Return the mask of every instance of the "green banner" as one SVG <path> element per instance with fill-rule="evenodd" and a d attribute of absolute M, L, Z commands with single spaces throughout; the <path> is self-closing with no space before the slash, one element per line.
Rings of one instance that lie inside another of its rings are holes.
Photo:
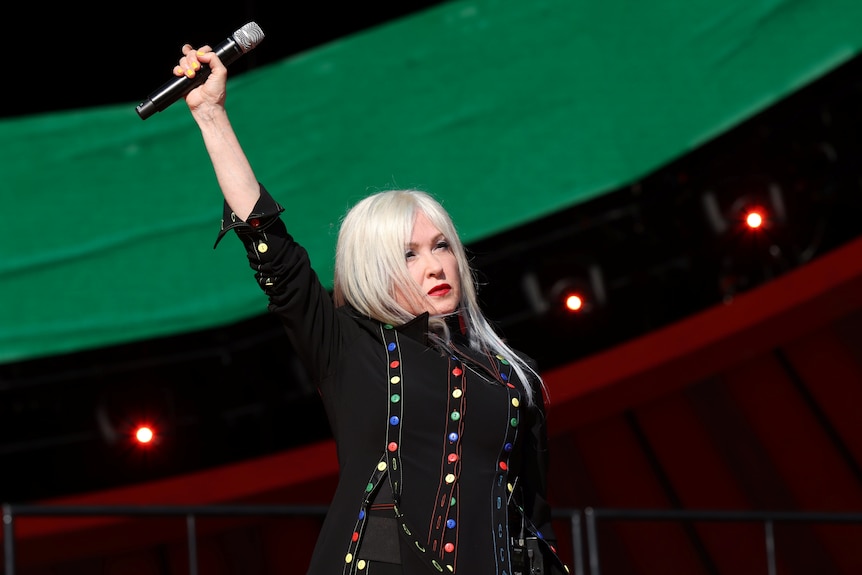
<path fill-rule="evenodd" d="M 329 283 L 338 221 L 348 207 L 371 190 L 415 186 L 437 195 L 450 210 L 467 243 L 623 187 L 716 136 L 858 54 L 862 42 L 862 4 L 856 0 L 656 0 L 651 2 L 574 0 L 455 1 L 235 77 L 229 83 L 230 114 L 260 179 L 287 208 L 284 216 L 291 231 L 308 249 L 322 278 Z M 220 196 L 198 132 L 181 102 L 144 122 L 129 104 L 0 121 L 0 179 L 6 218 L 0 234 L 0 363 L 36 358 L 226 324 L 265 312 L 266 301 L 253 281 L 238 242 L 228 240 L 214 252 L 212 246 L 221 213 Z"/>

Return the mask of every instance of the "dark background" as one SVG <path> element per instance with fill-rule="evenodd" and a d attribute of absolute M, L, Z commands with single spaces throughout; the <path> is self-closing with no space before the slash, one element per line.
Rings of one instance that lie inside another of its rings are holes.
<path fill-rule="evenodd" d="M 233 74 L 289 56 L 442 3 L 438 0 L 413 0 L 352 3 L 326 1 L 309 3 L 262 2 L 247 0 L 243 2 L 201 4 L 202 10 L 191 10 L 188 4 L 142 2 L 136 6 L 125 3 L 16 3 L 8 13 L 15 16 L 7 28 L 9 38 L 4 75 L 2 117 L 128 102 L 136 104 L 169 79 L 183 44 L 215 46 L 248 22 L 255 21 L 265 33 L 265 40 L 230 67 Z"/>
<path fill-rule="evenodd" d="M 812 260 L 862 234 L 862 141 L 862 62 L 857 59 L 644 179 L 591 201 L 468 246 L 479 274 L 482 304 L 513 345 L 535 358 L 546 370 L 608 348 L 735 297 Z M 221 328 L 0 367 L 0 502 L 16 502 L 99 489 L 183 473 L 269 453 L 329 436 L 318 397 L 296 364 L 285 337 L 274 318 L 264 315 Z M 273 7 L 249 3 L 207 13 L 155 7 L 144 14 L 121 13 L 119 6 L 84 15 L 80 6 L 64 5 L 21 18 L 13 34 L 17 53 L 8 58 L 2 115 L 7 117 L 123 103 L 133 107 L 167 79 L 184 43 L 216 45 L 250 20 L 262 26 L 267 39 L 231 66 L 233 75 L 440 3 L 406 2 L 373 3 L 362 9 L 333 2 Z M 566 315 L 552 304 L 556 285 L 567 278 L 587 284 L 588 270 L 599 270 L 606 299 L 579 316 Z M 744 233 L 737 220 L 746 202 L 769 203 L 769 190 L 778 187 L 787 217 L 773 220 L 757 234 Z M 165 435 L 153 449 L 138 450 L 125 434 L 141 413 L 153 418 Z M 721 234 L 712 228 L 703 207 L 706 193 L 711 193 L 730 226 Z M 532 276 L 549 309 L 537 311 L 522 286 Z"/>

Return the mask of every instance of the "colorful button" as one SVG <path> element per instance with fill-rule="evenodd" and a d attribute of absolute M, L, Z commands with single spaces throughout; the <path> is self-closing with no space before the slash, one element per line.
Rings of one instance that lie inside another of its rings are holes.
<path fill-rule="evenodd" d="M 394 342 L 390 342 L 387 346 L 387 348 L 389 351 L 393 351 L 396 349 L 396 345 Z"/>
<path fill-rule="evenodd" d="M 446 527 L 449 529 L 451 529 L 455 527 L 456 525 L 456 521 L 453 519 L 448 519 L 446 523 Z"/>
<path fill-rule="evenodd" d="M 390 380 L 391 384 L 396 385 L 394 384 L 398 384 L 401 380 L 402 379 L 398 376 L 393 376 Z"/>
<path fill-rule="evenodd" d="M 453 474 L 447 474 L 445 477 L 445 481 L 450 484 L 454 482 L 455 480 L 455 475 Z"/>
<path fill-rule="evenodd" d="M 391 398 L 391 402 L 394 403 L 398 403 L 400 400 L 400 395 L 398 394 L 392 394 Z"/>
<path fill-rule="evenodd" d="M 454 389 L 452 393 L 452 397 L 457 399 L 461 397 L 463 394 L 462 390 L 460 389 Z"/>
<path fill-rule="evenodd" d="M 389 419 L 391 425 L 398 425 L 399 421 L 399 417 L 394 415 L 390 417 L 390 421 Z"/>
<path fill-rule="evenodd" d="M 461 368 L 460 367 L 456 367 L 452 370 L 452 374 L 457 377 L 461 376 L 463 372 Z"/>
<path fill-rule="evenodd" d="M 454 453 L 450 453 L 447 457 L 447 459 L 449 463 L 453 463 L 457 461 L 458 459 L 458 455 Z"/>
<path fill-rule="evenodd" d="M 459 436 L 458 435 L 456 432 L 451 432 L 448 436 L 448 438 L 450 442 L 454 442 L 457 441 Z"/>
<path fill-rule="evenodd" d="M 264 253 L 268 251 L 268 246 L 265 242 L 260 242 L 257 247 L 257 249 L 260 253 Z"/>
<path fill-rule="evenodd" d="M 450 415 L 450 419 L 453 421 L 458 421 L 460 418 L 460 413 L 456 411 L 452 411 Z"/>
<path fill-rule="evenodd" d="M 393 452 L 397 450 L 398 446 L 396 442 L 390 442 L 387 447 L 388 451 Z"/>
<path fill-rule="evenodd" d="M 397 368 L 400 364 L 401 363 L 397 360 L 393 360 L 390 364 L 390 368 Z"/>
<path fill-rule="evenodd" d="M 454 544 L 450 542 L 451 543 L 446 543 L 444 546 L 444 550 L 448 553 L 450 553 L 455 550 L 453 549 L 455 548 Z"/>

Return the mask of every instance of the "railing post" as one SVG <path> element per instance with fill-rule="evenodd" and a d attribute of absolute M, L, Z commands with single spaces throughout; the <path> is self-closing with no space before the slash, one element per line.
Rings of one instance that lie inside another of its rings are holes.
<path fill-rule="evenodd" d="M 576 509 L 572 512 L 570 517 L 572 534 L 573 556 L 575 575 L 584 575 L 581 524 L 580 511 Z"/>
<path fill-rule="evenodd" d="M 14 536 L 14 521 L 12 509 L 9 504 L 3 504 L 2 514 L 4 535 L 4 553 L 5 575 L 14 575 L 15 571 Z"/>
<path fill-rule="evenodd" d="M 584 511 L 587 525 L 587 537 L 589 556 L 590 571 L 591 575 L 600 575 L 598 548 L 598 538 L 596 530 L 596 521 L 594 509 L 588 506 Z"/>
<path fill-rule="evenodd" d="M 186 515 L 188 549 L 189 575 L 198 575 L 197 550 L 196 530 L 195 515 L 190 513 Z"/>
<path fill-rule="evenodd" d="M 765 530 L 765 546 L 767 558 L 768 575 L 776 575 L 775 547 L 774 530 L 774 524 L 772 519 L 767 519 L 764 524 Z"/>

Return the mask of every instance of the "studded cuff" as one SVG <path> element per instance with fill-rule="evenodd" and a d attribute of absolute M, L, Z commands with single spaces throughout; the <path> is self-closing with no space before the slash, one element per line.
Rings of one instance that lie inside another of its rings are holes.
<path fill-rule="evenodd" d="M 255 234 L 264 231 L 275 222 L 285 209 L 275 201 L 261 183 L 260 188 L 260 196 L 251 213 L 245 221 L 237 217 L 226 202 L 224 202 L 221 227 L 213 247 L 215 249 L 223 237 L 232 229 L 238 234 L 247 235 Z"/>

